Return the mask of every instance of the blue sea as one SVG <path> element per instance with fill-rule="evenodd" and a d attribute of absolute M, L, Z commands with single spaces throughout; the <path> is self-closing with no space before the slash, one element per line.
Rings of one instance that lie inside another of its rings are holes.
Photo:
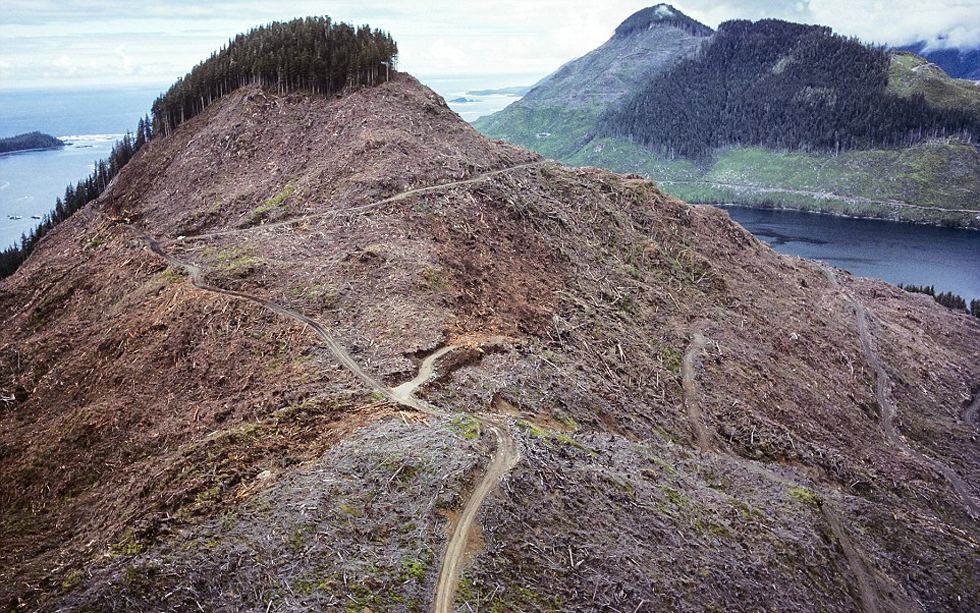
<path fill-rule="evenodd" d="M 0 155 L 0 248 L 6 248 L 39 223 L 37 219 L 52 210 L 56 198 L 63 195 L 66 187 L 90 175 L 97 161 L 107 157 L 114 143 L 128 131 L 134 131 L 140 118 L 146 114 L 161 88 L 142 88 L 138 89 L 34 90 L 0 91 L 0 138 L 35 131 L 54 135 L 67 143 L 63 149 L 21 152 Z"/>

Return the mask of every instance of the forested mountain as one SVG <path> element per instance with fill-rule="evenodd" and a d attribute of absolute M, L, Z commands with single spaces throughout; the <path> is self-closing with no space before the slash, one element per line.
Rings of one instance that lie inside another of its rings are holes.
<path fill-rule="evenodd" d="M 625 104 L 607 113 L 598 124 L 599 134 L 624 136 L 649 147 L 666 157 L 706 158 L 716 148 L 734 145 L 759 145 L 776 149 L 834 151 L 911 145 L 932 137 L 959 136 L 972 142 L 980 135 L 980 118 L 957 108 L 934 108 L 921 96 L 900 97 L 888 91 L 889 54 L 883 49 L 866 46 L 857 41 L 833 34 L 829 28 L 766 19 L 756 22 L 732 21 L 722 24 L 711 42 L 695 57 L 685 59 L 667 72 L 651 80 Z"/>
<path fill-rule="evenodd" d="M 828 28 L 767 20 L 755 24 L 741 20 L 725 23 L 716 35 L 668 5 L 656 5 L 628 17 L 605 45 L 565 66 L 518 102 L 473 124 L 490 137 L 505 139 L 568 163 L 639 173 L 656 180 L 669 193 L 694 202 L 723 202 L 837 212 L 852 215 L 980 227 L 980 150 L 975 146 L 980 120 L 980 90 L 970 81 L 953 79 L 915 55 L 872 47 L 833 34 Z M 593 95 L 606 72 L 589 68 L 594 65 L 634 76 L 620 80 L 613 96 Z"/>
<path fill-rule="evenodd" d="M 980 82 L 980 48 L 966 49 L 947 48 L 943 49 L 929 49 L 926 42 L 919 42 L 914 44 L 903 46 L 897 49 L 914 53 L 937 65 L 952 78 L 967 79 Z"/>
<path fill-rule="evenodd" d="M 538 84 L 522 98 L 496 114 L 478 120 L 474 125 L 488 135 L 528 147 L 552 157 L 561 158 L 577 150 L 587 138 L 602 111 L 615 105 L 658 74 L 668 69 L 682 58 L 698 49 L 714 31 L 669 5 L 659 4 L 634 13 L 620 25 L 606 43 L 584 56 L 569 62 Z"/>
<path fill-rule="evenodd" d="M 309 17 L 285 22 L 277 22 L 255 28 L 232 39 L 227 45 L 194 68 L 152 103 L 152 115 L 141 119 L 134 135 L 128 134 L 112 148 L 109 159 L 97 161 L 91 176 L 66 189 L 64 198 L 56 201 L 54 208 L 35 229 L 23 236 L 21 242 L 0 252 L 0 278 L 10 275 L 26 260 L 35 246 L 52 228 L 101 195 L 125 164 L 152 138 L 169 134 L 181 124 L 199 114 L 213 102 L 245 85 L 254 85 L 280 92 L 301 91 L 326 95 L 339 93 L 353 86 L 371 86 L 387 79 L 394 68 L 397 55 L 397 43 L 387 34 L 367 26 L 354 27 L 345 23 L 335 23 L 328 17 Z"/>
<path fill-rule="evenodd" d="M 28 133 L 22 134 L 12 137 L 0 138 L 0 154 L 18 151 L 37 149 L 43 149 L 60 147 L 64 147 L 64 142 L 52 136 L 36 131 Z"/>

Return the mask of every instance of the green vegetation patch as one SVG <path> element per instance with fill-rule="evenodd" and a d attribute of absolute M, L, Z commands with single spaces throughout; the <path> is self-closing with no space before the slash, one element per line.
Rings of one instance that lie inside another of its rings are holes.
<path fill-rule="evenodd" d="M 472 441 L 477 440 L 481 437 L 482 429 L 479 421 L 467 414 L 468 415 L 456 415 L 450 418 L 448 422 L 448 428 L 452 431 L 466 440 Z"/>
<path fill-rule="evenodd" d="M 564 433 L 545 429 L 529 421 L 521 419 L 516 422 L 517 426 L 532 436 L 552 444 L 556 444 L 565 445 L 594 456 L 598 455 L 593 451 Z"/>
<path fill-rule="evenodd" d="M 814 491 L 802 487 L 798 488 L 793 488 L 787 491 L 788 496 L 802 503 L 816 507 L 821 506 L 823 502 L 822 498 Z"/>
<path fill-rule="evenodd" d="M 265 201 L 265 203 L 255 209 L 251 212 L 246 220 L 245 226 L 256 225 L 263 222 L 270 214 L 280 208 L 285 200 L 295 192 L 297 185 L 295 180 L 286 185 L 282 191 Z"/>

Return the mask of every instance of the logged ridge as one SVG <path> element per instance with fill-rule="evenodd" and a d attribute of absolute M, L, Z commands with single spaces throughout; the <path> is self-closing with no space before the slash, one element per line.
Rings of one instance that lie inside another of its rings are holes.
<path fill-rule="evenodd" d="M 0 282 L 0 585 L 1 599 L 22 610 L 414 611 L 779 610 L 788 612 L 974 611 L 980 535 L 968 485 L 980 477 L 975 420 L 980 364 L 980 323 L 897 288 L 777 254 L 711 207 L 693 207 L 666 196 L 644 178 L 548 162 L 524 149 L 485 139 L 450 110 L 439 96 L 407 75 L 393 73 L 390 80 L 331 96 L 244 84 L 139 149 L 99 198 L 53 228 L 14 274 Z M 640 14 L 629 37 L 654 29 L 664 10 Z"/>

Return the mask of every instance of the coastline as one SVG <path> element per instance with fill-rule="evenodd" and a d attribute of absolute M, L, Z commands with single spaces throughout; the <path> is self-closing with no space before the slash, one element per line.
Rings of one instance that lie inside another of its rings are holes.
<path fill-rule="evenodd" d="M 57 146 L 34 148 L 13 150 L 0 153 L 0 157 L 18 154 L 23 153 L 35 152 L 48 151 L 60 150 L 65 148 L 66 144 L 62 144 Z"/>
<path fill-rule="evenodd" d="M 755 210 L 797 212 L 818 215 L 823 215 L 841 218 L 860 220 L 867 220 L 908 224 L 941 228 L 973 231 L 980 232 L 980 219 L 977 220 L 977 225 L 953 225 L 936 222 L 901 218 L 902 217 L 885 217 L 857 215 L 841 211 L 803 208 L 781 205 L 769 205 L 735 202 L 690 202 L 684 201 L 693 206 L 713 206 L 721 208 L 730 207 L 736 207 Z M 980 211 L 976 211 L 977 217 L 980 217 Z"/>

